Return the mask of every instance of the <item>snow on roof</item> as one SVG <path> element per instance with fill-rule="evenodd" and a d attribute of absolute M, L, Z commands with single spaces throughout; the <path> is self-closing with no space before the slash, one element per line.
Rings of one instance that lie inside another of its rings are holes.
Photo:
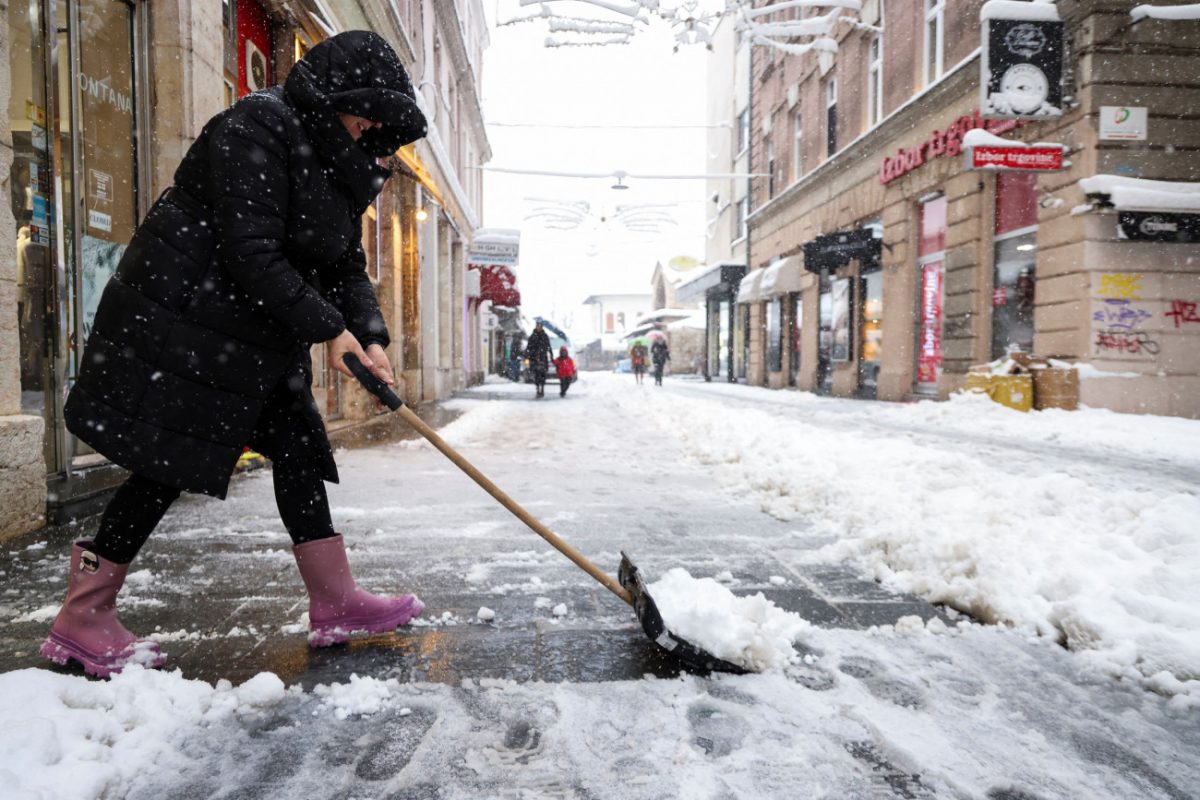
<path fill-rule="evenodd" d="M 996 19 L 1048 21 L 1056 21 L 1060 19 L 1057 8 L 1053 3 L 1022 0 L 989 0 L 980 8 L 980 20 Z"/>
<path fill-rule="evenodd" d="M 1109 204 L 1120 210 L 1200 212 L 1200 183 L 1193 183 L 1147 180 L 1114 175 L 1097 175 L 1080 180 L 1079 185 L 1086 195 L 1107 195 Z"/>
<path fill-rule="evenodd" d="M 1164 20 L 1200 20 L 1200 3 L 1174 6 L 1158 6 L 1146 4 L 1135 6 L 1129 13 L 1135 22 L 1147 17 Z"/>
<path fill-rule="evenodd" d="M 1065 150 L 1066 146 L 1059 143 L 1029 143 L 1007 139 L 989 132 L 982 128 L 970 129 L 963 137 L 962 141 L 963 147 L 977 147 L 996 146 L 1030 148 L 1047 148 L 1058 147 Z"/>

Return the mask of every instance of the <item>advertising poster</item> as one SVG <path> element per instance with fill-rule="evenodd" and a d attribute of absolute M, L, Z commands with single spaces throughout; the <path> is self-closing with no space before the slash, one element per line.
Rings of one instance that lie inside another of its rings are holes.
<path fill-rule="evenodd" d="M 923 265 L 921 275 L 920 312 L 920 337 L 918 349 L 918 383 L 928 386 L 937 386 L 942 367 L 941 338 L 942 334 L 944 262 L 936 261 Z"/>

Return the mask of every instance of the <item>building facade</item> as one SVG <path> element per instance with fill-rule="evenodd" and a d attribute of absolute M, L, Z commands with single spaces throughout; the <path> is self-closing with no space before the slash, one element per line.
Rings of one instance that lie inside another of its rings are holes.
<path fill-rule="evenodd" d="M 753 179 L 749 220 L 750 274 L 738 291 L 752 330 L 748 383 L 878 399 L 943 398 L 963 385 L 968 368 L 1018 350 L 1081 365 L 1080 401 L 1121 411 L 1200 416 L 1200 322 L 1190 322 L 1200 296 L 1200 249 L 1190 216 L 1176 215 L 1162 236 L 1131 236 L 1122 205 L 1100 189 L 1128 182 L 1145 191 L 1147 180 L 1166 182 L 1131 214 L 1188 211 L 1189 182 L 1200 180 L 1200 129 L 1191 110 L 1200 105 L 1200 22 L 1131 18 L 1129 4 L 1091 0 L 1061 0 L 1056 5 L 1065 27 L 1065 113 L 1042 120 L 986 120 L 980 112 L 980 0 L 866 0 L 858 17 L 834 28 L 838 51 L 789 55 L 753 48 L 751 128 L 760 145 L 750 153 Z M 1015 142 L 1064 144 L 1065 169 L 1038 174 L 969 169 L 964 160 L 964 136 L 978 127 Z M 1102 138 L 1103 115 L 1115 108 L 1146 109 L 1145 139 Z"/>
<path fill-rule="evenodd" d="M 477 166 L 490 156 L 476 93 L 487 32 L 479 0 L 408 0 L 383 4 L 328 0 L 224 0 L 197 4 L 181 0 L 19 0 L 0 4 L 0 96 L 8 113 L 0 123 L 0 172 L 11 200 L 0 211 L 0 539 L 99 508 L 124 473 L 67 433 L 61 414 L 101 292 L 140 219 L 167 186 L 184 153 L 209 118 L 242 95 L 280 82 L 309 46 L 343 29 L 373 28 L 390 40 L 412 75 L 431 122 L 430 136 L 391 159 L 396 175 L 364 219 L 364 248 L 394 340 L 390 353 L 410 402 L 441 397 L 483 376 L 477 305 L 469 296 L 462 250 L 478 225 L 481 189 Z M 318 370 L 313 389 L 332 430 L 361 423 L 378 413 L 364 392 L 328 369 Z M 317 346 L 313 363 L 325 363 Z"/>

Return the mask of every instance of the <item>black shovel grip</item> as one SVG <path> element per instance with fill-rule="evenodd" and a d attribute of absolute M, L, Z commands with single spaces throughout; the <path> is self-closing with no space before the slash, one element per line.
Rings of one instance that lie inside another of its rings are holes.
<path fill-rule="evenodd" d="M 343 362 L 361 384 L 389 408 L 394 411 L 404 405 L 403 401 L 390 387 L 377 377 L 352 353 L 345 353 L 342 358 Z"/>

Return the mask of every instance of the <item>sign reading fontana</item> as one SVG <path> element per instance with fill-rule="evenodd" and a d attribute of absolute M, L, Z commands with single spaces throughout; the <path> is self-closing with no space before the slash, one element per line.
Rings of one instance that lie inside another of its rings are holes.
<path fill-rule="evenodd" d="M 944 129 L 934 130 L 927 140 L 911 148 L 902 148 L 893 156 L 884 158 L 880 167 L 880 181 L 885 185 L 916 169 L 932 159 L 944 156 L 958 157 L 963 151 L 962 138 L 971 129 L 982 128 L 995 135 L 1000 135 L 1026 124 L 1025 120 L 984 120 L 978 109 L 972 115 L 960 117 Z"/>
<path fill-rule="evenodd" d="M 1063 169 L 1063 151 L 1061 147 L 1013 146 L 1002 146 L 982 145 L 969 148 L 968 168 L 1021 171 L 1058 171 Z"/>

